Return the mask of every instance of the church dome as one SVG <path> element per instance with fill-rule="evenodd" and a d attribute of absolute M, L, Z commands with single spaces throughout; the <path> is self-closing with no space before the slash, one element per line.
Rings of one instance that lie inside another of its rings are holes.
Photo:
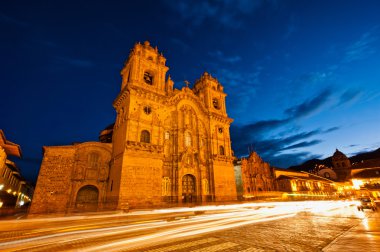
<path fill-rule="evenodd" d="M 109 125 L 99 133 L 99 141 L 103 143 L 112 143 L 112 139 L 114 123 L 113 123 Z"/>
<path fill-rule="evenodd" d="M 343 153 L 337 149 L 336 150 L 333 155 L 332 158 L 334 160 L 348 159 L 347 158 L 347 156 Z"/>

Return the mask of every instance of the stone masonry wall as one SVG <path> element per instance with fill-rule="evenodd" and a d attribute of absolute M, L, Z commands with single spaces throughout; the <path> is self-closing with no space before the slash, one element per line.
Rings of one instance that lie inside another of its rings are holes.
<path fill-rule="evenodd" d="M 59 147 L 44 147 L 44 156 L 40 170 L 38 179 L 30 211 L 29 214 L 46 214 L 54 212 L 55 213 L 65 213 L 69 199 L 71 185 L 70 180 L 71 174 L 74 164 L 74 159 L 75 149 L 71 146 L 61 146 Z"/>

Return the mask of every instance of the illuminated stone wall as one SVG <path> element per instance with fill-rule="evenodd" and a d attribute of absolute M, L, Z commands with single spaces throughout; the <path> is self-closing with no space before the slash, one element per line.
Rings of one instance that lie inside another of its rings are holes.
<path fill-rule="evenodd" d="M 41 166 L 34 194 L 30 211 L 31 214 L 38 213 L 46 213 L 65 212 L 68 204 L 70 192 L 70 179 L 72 171 L 74 167 L 75 157 L 75 148 L 71 146 L 64 146 L 60 147 L 44 147 L 44 155 Z"/>
<path fill-rule="evenodd" d="M 86 186 L 92 186 L 98 190 L 98 197 L 96 201 L 96 209 L 102 209 L 107 207 L 105 199 L 105 194 L 109 169 L 109 165 L 111 158 L 111 145 L 97 142 L 88 142 L 69 146 L 58 146 L 44 147 L 44 154 L 31 207 L 30 214 L 57 213 L 62 213 L 80 211 L 85 211 L 88 204 L 82 200 L 78 203 L 78 191 Z"/>

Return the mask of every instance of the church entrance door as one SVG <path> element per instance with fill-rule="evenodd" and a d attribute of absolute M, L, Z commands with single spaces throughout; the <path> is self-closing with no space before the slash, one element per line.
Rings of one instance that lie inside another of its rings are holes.
<path fill-rule="evenodd" d="M 96 211 L 98 206 L 98 198 L 99 194 L 98 189 L 94 186 L 90 185 L 86 185 L 79 190 L 77 194 L 75 206 L 77 210 L 86 212 L 89 211 Z"/>
<path fill-rule="evenodd" d="M 192 175 L 188 174 L 182 177 L 182 203 L 195 203 L 196 201 L 196 188 L 195 177 Z"/>

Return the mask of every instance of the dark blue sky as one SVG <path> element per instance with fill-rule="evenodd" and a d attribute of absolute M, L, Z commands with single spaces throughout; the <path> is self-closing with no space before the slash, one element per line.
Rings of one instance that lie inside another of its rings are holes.
<path fill-rule="evenodd" d="M 176 87 L 181 88 L 185 79 L 193 83 L 204 71 L 208 71 L 224 85 L 227 96 L 227 113 L 235 120 L 231 127 L 233 147 L 237 156 L 246 155 L 249 146 L 272 164 L 283 167 L 300 163 L 306 159 L 331 155 L 336 147 L 349 154 L 380 147 L 380 1 L 292 1 L 258 0 L 234 1 L 230 0 L 212 1 L 155 1 L 47 1 L 0 1 L 0 54 L 1 58 L 0 83 L 0 128 L 4 130 L 8 139 L 21 145 L 24 157 L 18 163 L 26 179 L 36 180 L 42 157 L 42 146 L 70 144 L 74 142 L 97 140 L 99 131 L 114 121 L 115 115 L 112 103 L 120 88 L 120 70 L 135 42 L 148 40 L 164 54 Z"/>

